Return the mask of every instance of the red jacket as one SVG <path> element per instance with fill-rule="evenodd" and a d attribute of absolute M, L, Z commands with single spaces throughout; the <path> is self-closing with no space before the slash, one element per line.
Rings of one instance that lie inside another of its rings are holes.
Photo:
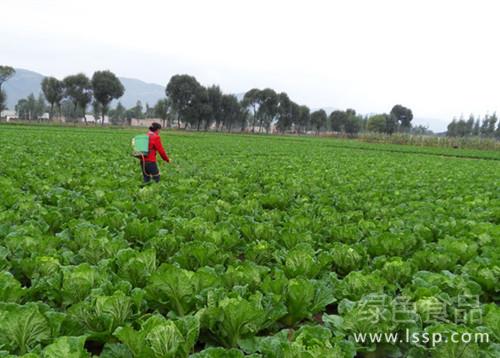
<path fill-rule="evenodd" d="M 149 149 L 148 147 L 149 152 L 147 156 L 143 157 L 146 162 L 156 162 L 156 152 L 158 151 L 163 160 L 167 162 L 169 162 L 170 161 L 163 147 L 160 136 L 157 133 L 149 131 L 147 134 L 149 137 Z"/>

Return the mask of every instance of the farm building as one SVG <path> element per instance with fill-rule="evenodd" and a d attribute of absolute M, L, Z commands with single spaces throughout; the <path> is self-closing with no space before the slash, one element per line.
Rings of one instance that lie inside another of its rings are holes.
<path fill-rule="evenodd" d="M 8 122 L 13 119 L 16 119 L 17 117 L 17 115 L 16 111 L 10 110 L 6 110 L 1 112 L 0 113 L 0 119 L 4 120 Z"/>
<path fill-rule="evenodd" d="M 98 118 L 91 114 L 86 114 L 85 117 L 85 121 L 88 123 L 101 123 L 102 119 L 100 117 Z M 109 122 L 109 118 L 110 117 L 106 116 L 104 118 L 104 124 L 108 124 Z"/>

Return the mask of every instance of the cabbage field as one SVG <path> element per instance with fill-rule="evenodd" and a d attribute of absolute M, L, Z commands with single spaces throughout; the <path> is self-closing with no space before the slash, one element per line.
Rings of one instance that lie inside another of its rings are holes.
<path fill-rule="evenodd" d="M 130 140 L 138 130 L 0 125 L 0 356 L 141 358 L 180 357 L 213 358 L 261 357 L 266 358 L 362 357 L 500 357 L 500 152 L 374 144 L 339 139 L 162 132 L 161 136 L 173 164 L 161 164 L 162 181 L 142 188 L 139 162 L 131 156 Z M 361 336 L 383 333 L 398 334 L 398 340 L 360 341 Z M 443 334 L 442 341 L 425 341 L 424 337 Z M 481 342 L 464 338 L 479 335 L 490 338 Z M 464 339 L 456 342 L 449 339 L 455 333 Z"/>

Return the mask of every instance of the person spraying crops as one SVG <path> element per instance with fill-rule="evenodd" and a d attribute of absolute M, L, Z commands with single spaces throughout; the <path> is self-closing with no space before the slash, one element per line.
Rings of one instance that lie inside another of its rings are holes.
<path fill-rule="evenodd" d="M 154 122 L 149 128 L 149 132 L 145 135 L 139 135 L 135 137 L 132 142 L 134 149 L 134 153 L 133 155 L 139 158 L 143 177 L 144 184 L 150 183 L 152 179 L 156 182 L 160 182 L 160 174 L 156 156 L 158 152 L 163 160 L 170 164 L 170 160 L 163 147 L 160 136 L 161 124 Z"/>

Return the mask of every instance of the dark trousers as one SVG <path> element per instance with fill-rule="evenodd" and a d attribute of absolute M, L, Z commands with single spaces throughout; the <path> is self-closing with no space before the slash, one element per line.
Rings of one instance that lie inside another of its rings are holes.
<path fill-rule="evenodd" d="M 152 179 L 156 182 L 160 182 L 160 175 L 157 163 L 155 162 L 146 162 L 141 160 L 140 162 L 141 168 L 143 175 L 143 179 L 144 183 L 149 183 Z"/>

